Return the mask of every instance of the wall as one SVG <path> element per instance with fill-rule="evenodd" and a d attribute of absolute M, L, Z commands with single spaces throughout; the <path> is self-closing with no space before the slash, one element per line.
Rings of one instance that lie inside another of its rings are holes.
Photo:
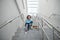
<path fill-rule="evenodd" d="M 7 22 L 7 21 L 11 21 L 9 20 L 13 19 L 19 15 L 19 13 L 17 7 L 15 3 L 15 0 L 0 0 L 0 25 Z M 12 22 L 8 24 L 1 29 L 0 30 L 0 40 L 11 40 L 12 38 L 12 37 L 16 31 L 18 27 L 21 27 L 23 23 L 22 22 L 21 18 L 18 18 L 16 19 Z M 25 10 L 21 11 L 24 12 L 24 11 Z"/>
<path fill-rule="evenodd" d="M 59 22 L 60 18 L 60 0 L 39 0 L 39 15 L 50 20 L 51 20 L 51 21 L 54 25 L 59 26 L 60 24 L 60 20 Z M 55 14 L 55 15 L 54 16 L 54 14 Z"/>

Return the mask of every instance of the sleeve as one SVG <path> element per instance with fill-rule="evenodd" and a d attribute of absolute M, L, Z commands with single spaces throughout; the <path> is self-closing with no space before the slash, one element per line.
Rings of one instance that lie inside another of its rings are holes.
<path fill-rule="evenodd" d="M 33 23 L 33 21 L 30 22 Z"/>
<path fill-rule="evenodd" d="M 32 19 L 30 23 L 33 23 Z"/>
<path fill-rule="evenodd" d="M 31 27 L 33 23 L 33 22 L 32 20 L 30 23 Z"/>

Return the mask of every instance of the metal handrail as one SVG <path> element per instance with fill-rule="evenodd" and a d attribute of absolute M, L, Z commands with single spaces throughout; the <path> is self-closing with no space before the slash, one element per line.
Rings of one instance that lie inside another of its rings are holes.
<path fill-rule="evenodd" d="M 18 9 L 19 13 L 22 13 L 20 12 L 21 10 L 19 8 L 18 3 L 17 5 L 17 0 L 15 0 L 16 5 Z M 22 4 L 24 9 L 25 9 L 23 0 L 22 0 Z"/>
<path fill-rule="evenodd" d="M 46 36 L 48 40 L 50 39 L 46 33 L 43 27 L 42 29 Z M 43 34 L 43 36 L 44 36 L 44 35 Z"/>
<path fill-rule="evenodd" d="M 9 20 L 5 22 L 5 25 L 4 23 L 0 25 L 0 30 L 2 28 L 13 21 L 14 20 L 20 16 L 18 16 L 13 19 L 9 21 Z"/>
<path fill-rule="evenodd" d="M 47 21 L 48 20 L 42 19 L 45 21 L 52 27 L 57 31 L 60 33 L 60 31 L 57 29 L 51 24 Z"/>
<path fill-rule="evenodd" d="M 15 1 L 15 3 L 19 13 L 20 15 L 21 11 L 22 10 L 20 10 L 16 0 Z"/>
<path fill-rule="evenodd" d="M 48 17 L 51 18 L 51 16 L 60 16 L 60 14 L 52 14 Z"/>
<path fill-rule="evenodd" d="M 54 34 L 56 34 L 57 37 L 60 38 L 60 36 L 58 34 L 54 33 L 54 30 L 55 30 L 60 33 L 60 31 L 54 27 L 52 24 L 49 23 L 46 19 L 43 18 L 41 19 L 42 20 L 42 29 L 44 32 L 46 34 L 43 27 L 43 23 L 45 21 L 45 22 L 48 25 L 48 27 L 51 29 L 52 26 L 52 29 L 53 29 L 53 40 L 54 40 Z M 48 36 L 46 35 L 47 38 L 49 39 Z M 49 24 L 51 27 L 49 27 Z M 38 19 L 39 20 L 39 19 Z"/>
<path fill-rule="evenodd" d="M 20 17 L 21 16 L 18 16 L 14 18 L 9 21 L 9 20 L 5 22 L 5 25 L 4 23 L 0 25 L 0 29 L 1 29 L 5 26 L 10 23 L 16 19 Z"/>
<path fill-rule="evenodd" d="M 60 36 L 58 34 L 57 35 L 55 31 L 56 36 L 59 38 L 60 38 Z"/>
<path fill-rule="evenodd" d="M 24 3 L 23 1 L 25 0 L 22 0 L 23 7 L 25 10 Z"/>
<path fill-rule="evenodd" d="M 23 18 L 22 17 L 23 13 L 22 15 L 21 12 L 17 3 L 16 0 L 15 1 L 19 14 L 20 15 L 14 18 L 9 21 L 9 20 L 5 22 L 5 25 L 4 23 L 0 25 L 0 29 L 1 29 L 5 26 L 13 21 L 21 16 L 22 21 L 24 22 Z"/>
<path fill-rule="evenodd" d="M 49 40 L 49 38 L 45 31 L 43 27 L 43 19 L 41 19 L 42 23 L 42 36 L 43 36 L 42 40 L 44 40 L 44 34 L 45 34 L 48 40 Z"/>
<path fill-rule="evenodd" d="M 59 37 L 57 38 L 60 38 L 60 36 L 58 36 L 58 34 L 54 33 L 54 29 L 55 30 L 60 33 L 60 31 L 57 29 L 47 21 L 48 20 L 42 19 L 45 21 L 53 28 L 53 40 L 54 40 L 54 34 L 55 34 Z"/>
<path fill-rule="evenodd" d="M 43 27 L 43 20 L 38 18 L 38 20 L 41 20 L 42 21 L 41 26 L 39 22 L 39 26 L 41 27 L 42 31 L 42 40 L 44 40 L 44 33 L 46 35 L 47 39 L 48 40 L 50 39 L 46 33 Z"/>

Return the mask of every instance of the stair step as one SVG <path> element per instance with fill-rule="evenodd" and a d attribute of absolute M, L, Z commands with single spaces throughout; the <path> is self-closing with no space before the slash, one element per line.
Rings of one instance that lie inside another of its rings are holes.
<path fill-rule="evenodd" d="M 19 30 L 18 28 L 16 33 L 15 31 L 15 36 L 13 36 L 12 40 L 40 40 L 42 38 L 41 35 L 41 31 L 39 30 L 40 31 L 34 30 L 29 30 L 26 35 L 25 32 L 22 27 L 22 29 L 19 28 Z"/>

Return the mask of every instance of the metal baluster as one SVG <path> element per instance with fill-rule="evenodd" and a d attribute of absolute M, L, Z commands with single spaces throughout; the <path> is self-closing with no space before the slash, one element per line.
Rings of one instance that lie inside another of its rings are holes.
<path fill-rule="evenodd" d="M 54 40 L 54 26 L 53 28 L 53 40 Z"/>
<path fill-rule="evenodd" d="M 41 19 L 42 23 L 42 40 L 44 40 L 44 36 L 43 27 L 43 19 Z"/>

